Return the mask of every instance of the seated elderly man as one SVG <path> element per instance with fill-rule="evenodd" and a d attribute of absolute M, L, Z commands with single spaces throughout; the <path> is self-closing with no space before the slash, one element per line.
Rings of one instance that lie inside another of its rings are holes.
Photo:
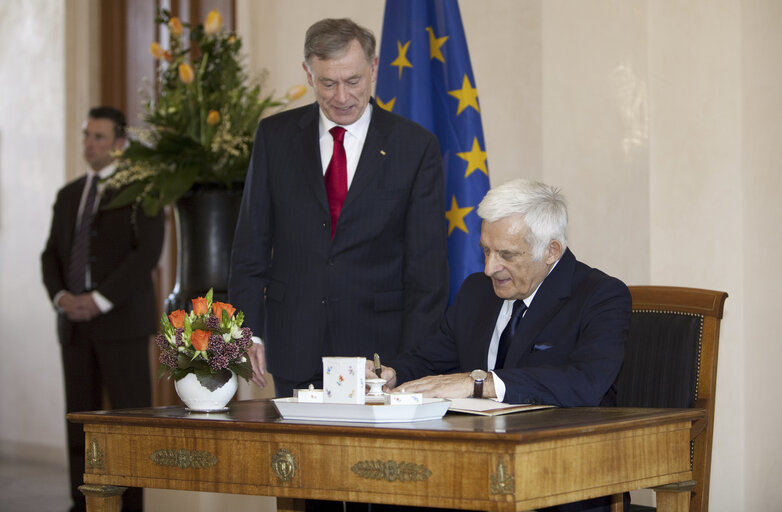
<path fill-rule="evenodd" d="M 480 203 L 477 214 L 483 219 L 480 243 L 485 256 L 485 272 L 469 275 L 442 320 L 438 335 L 420 341 L 414 348 L 382 368 L 381 376 L 390 388 L 401 387 L 407 392 L 442 398 L 483 397 L 511 403 L 534 403 L 564 406 L 609 406 L 617 403 L 613 385 L 622 364 L 631 311 L 631 297 L 628 289 L 621 281 L 576 260 L 566 241 L 567 211 L 564 199 L 558 190 L 545 184 L 518 179 L 491 189 Z M 551 508 L 545 511 L 608 511 L 611 499 L 603 497 Z M 368 361 L 367 376 L 373 378 L 372 365 Z"/>
<path fill-rule="evenodd" d="M 483 219 L 480 243 L 485 256 L 485 272 L 469 275 L 442 320 L 438 335 L 420 341 L 414 348 L 383 367 L 382 372 L 389 388 L 402 386 L 406 392 L 419 392 L 428 397 L 456 398 L 473 396 L 491 398 L 510 403 L 534 403 L 570 406 L 615 405 L 614 381 L 622 364 L 631 311 L 631 297 L 627 288 L 621 281 L 578 261 L 566 245 L 567 208 L 563 197 L 557 189 L 541 183 L 518 179 L 491 189 L 480 203 L 477 214 Z"/>

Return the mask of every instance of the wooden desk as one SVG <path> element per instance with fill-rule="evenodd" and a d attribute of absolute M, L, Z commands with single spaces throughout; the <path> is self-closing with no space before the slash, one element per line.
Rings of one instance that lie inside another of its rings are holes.
<path fill-rule="evenodd" d="M 441 420 L 395 424 L 296 422 L 280 419 L 272 403 L 266 399 L 235 402 L 226 414 L 191 414 L 179 406 L 67 414 L 70 421 L 84 423 L 87 451 L 84 488 L 89 511 L 119 511 L 119 496 L 126 486 L 277 496 L 279 509 L 301 509 L 301 498 L 371 502 L 500 511 L 526 510 L 636 489 L 690 480 L 690 438 L 692 422 L 703 417 L 703 410 L 593 408 L 551 409 L 494 417 L 486 417 L 449 413 Z M 674 507 L 658 502 L 661 510 L 686 510 L 688 492 Z"/>

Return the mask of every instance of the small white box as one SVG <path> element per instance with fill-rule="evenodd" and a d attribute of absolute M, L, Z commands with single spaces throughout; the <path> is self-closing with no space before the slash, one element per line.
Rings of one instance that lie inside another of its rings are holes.
<path fill-rule="evenodd" d="M 418 405 L 422 404 L 423 400 L 422 393 L 409 393 L 398 392 L 394 393 L 390 393 L 389 400 L 390 405 Z"/>
<path fill-rule="evenodd" d="M 338 403 L 365 404 L 365 378 L 366 358 L 360 357 L 323 357 L 323 375 L 324 403 Z"/>
<path fill-rule="evenodd" d="M 322 403 L 324 400 L 324 391 L 321 389 L 315 389 L 311 384 L 309 389 L 297 389 L 296 391 L 297 401 L 300 403 Z"/>

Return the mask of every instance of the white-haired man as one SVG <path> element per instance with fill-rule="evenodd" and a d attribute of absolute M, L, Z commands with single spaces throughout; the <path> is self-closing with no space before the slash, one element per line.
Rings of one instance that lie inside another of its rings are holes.
<path fill-rule="evenodd" d="M 383 367 L 382 376 L 391 388 L 404 384 L 405 392 L 420 392 L 429 397 L 455 398 L 477 396 L 513 403 L 537 403 L 564 406 L 615 406 L 614 381 L 622 365 L 631 312 L 631 297 L 627 288 L 621 281 L 578 261 L 566 245 L 567 211 L 564 199 L 558 190 L 545 184 L 518 179 L 491 189 L 478 206 L 478 215 L 483 219 L 480 242 L 485 256 L 485 272 L 471 275 L 465 281 L 443 319 L 437 335 L 420 341 L 414 348 Z M 609 503 L 604 498 L 568 505 L 557 510 L 600 510 Z"/>

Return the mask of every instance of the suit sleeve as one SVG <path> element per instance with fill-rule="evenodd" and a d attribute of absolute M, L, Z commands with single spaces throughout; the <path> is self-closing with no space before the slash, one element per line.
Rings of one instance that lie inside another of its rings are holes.
<path fill-rule="evenodd" d="M 582 313 L 578 321 L 578 334 L 573 346 L 565 360 L 538 365 L 526 365 L 520 368 L 496 370 L 497 375 L 504 381 L 507 387 L 504 401 L 510 403 L 542 403 L 568 407 L 581 406 L 598 406 L 611 387 L 621 367 L 624 355 L 624 346 L 628 333 L 631 308 L 631 297 L 626 286 L 617 279 L 607 277 L 599 282 L 589 293 L 582 307 Z"/>
<path fill-rule="evenodd" d="M 442 163 L 439 145 L 436 138 L 429 133 L 429 141 L 424 150 L 411 194 L 405 220 L 405 256 L 404 267 L 405 307 L 401 353 L 412 347 L 416 339 L 433 334 L 436 330 L 447 304 L 448 294 L 447 239 L 444 211 L 444 181 Z"/>
<path fill-rule="evenodd" d="M 256 133 L 252 155 L 247 175 L 233 243 L 229 276 L 229 299 L 232 305 L 244 312 L 245 316 L 244 325 L 250 328 L 256 336 L 264 337 L 264 295 L 267 284 L 271 257 L 273 216 L 272 201 L 269 182 L 269 174 L 264 137 L 264 126 L 261 122 Z"/>
<path fill-rule="evenodd" d="M 61 191 L 58 195 L 54 205 L 52 219 L 49 236 L 41 258 L 43 281 L 50 299 L 53 300 L 55 296 L 59 291 L 67 289 L 64 272 L 65 258 L 60 253 L 58 240 L 62 236 L 62 230 L 68 228 L 62 220 L 65 216 L 63 211 L 64 205 L 63 191 Z"/>

